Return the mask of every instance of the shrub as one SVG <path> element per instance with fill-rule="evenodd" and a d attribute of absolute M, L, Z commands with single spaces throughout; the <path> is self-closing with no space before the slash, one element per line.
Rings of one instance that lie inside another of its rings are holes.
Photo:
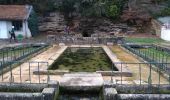
<path fill-rule="evenodd" d="M 28 22 L 28 26 L 31 32 L 32 36 L 34 36 L 39 32 L 38 29 L 38 21 L 36 13 L 33 11 L 32 11 L 30 16 L 29 17 Z"/>
<path fill-rule="evenodd" d="M 170 7 L 169 7 L 167 9 L 166 7 L 163 11 L 162 9 L 160 16 L 170 16 Z"/>

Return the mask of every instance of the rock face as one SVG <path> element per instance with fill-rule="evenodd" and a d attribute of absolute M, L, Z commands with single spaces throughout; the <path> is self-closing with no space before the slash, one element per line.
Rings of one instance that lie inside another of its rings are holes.
<path fill-rule="evenodd" d="M 45 17 L 42 17 L 40 18 L 39 29 L 42 33 L 43 32 L 50 34 L 58 34 L 62 33 L 60 34 L 64 33 L 65 23 L 64 16 L 58 12 L 53 12 L 55 13 L 50 13 L 49 15 Z"/>
<path fill-rule="evenodd" d="M 149 24 L 152 18 L 151 12 L 153 14 L 155 14 L 159 12 L 166 7 L 166 3 L 165 5 L 163 2 L 159 4 L 154 4 L 152 1 L 154 0 L 129 0 L 126 7 L 125 8 L 121 17 L 121 18 L 123 22 L 127 22 L 141 26 L 142 25 L 147 25 L 148 22 Z"/>
<path fill-rule="evenodd" d="M 108 19 L 102 18 L 83 18 L 85 19 L 81 19 L 80 22 L 80 26 L 79 28 L 80 32 L 84 32 L 85 31 L 91 35 L 93 36 L 97 36 L 104 37 L 101 35 L 107 35 L 105 34 L 113 35 L 124 34 L 122 33 L 130 32 L 132 33 L 136 31 L 136 29 L 128 26 L 127 24 L 123 23 L 115 23 Z"/>

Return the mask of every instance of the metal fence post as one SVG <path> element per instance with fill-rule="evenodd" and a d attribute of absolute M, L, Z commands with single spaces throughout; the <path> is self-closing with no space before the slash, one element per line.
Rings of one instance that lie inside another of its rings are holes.
<path fill-rule="evenodd" d="M 161 82 L 160 75 L 161 74 L 159 69 L 158 68 L 159 74 L 159 78 L 158 82 L 159 80 L 158 85 L 160 85 L 160 80 Z"/>
<path fill-rule="evenodd" d="M 140 86 L 141 84 L 141 64 L 139 62 L 139 70 L 140 82 Z"/>
<path fill-rule="evenodd" d="M 49 83 L 50 79 L 50 75 L 48 70 L 47 72 L 47 83 Z M 47 69 L 49 67 L 49 63 L 47 61 Z"/>
<path fill-rule="evenodd" d="M 13 77 L 12 69 L 12 65 L 10 61 L 10 83 L 12 83 L 12 75 Z"/>
<path fill-rule="evenodd" d="M 169 86 L 170 84 L 170 73 L 169 75 Z"/>
<path fill-rule="evenodd" d="M 113 83 L 113 61 L 112 63 L 112 70 L 111 79 L 111 83 Z"/>
<path fill-rule="evenodd" d="M 122 61 L 121 63 L 121 86 L 122 84 Z"/>
<path fill-rule="evenodd" d="M 8 49 L 7 52 L 7 63 L 9 58 L 8 57 Z"/>
<path fill-rule="evenodd" d="M 3 67 L 1 70 L 1 76 L 2 80 L 1 80 L 3 83 Z M 1 65 L 2 68 L 3 66 L 3 62 L 0 63 Z"/>
<path fill-rule="evenodd" d="M 2 56 L 3 58 L 2 57 L 3 65 L 5 63 L 4 56 L 4 49 L 2 52 Z"/>
<path fill-rule="evenodd" d="M 40 74 L 39 63 L 41 62 L 38 62 L 38 72 L 39 84 L 40 82 Z"/>
<path fill-rule="evenodd" d="M 28 62 L 29 64 L 29 80 L 31 84 L 31 74 L 30 69 L 31 65 L 30 67 L 30 62 Z"/>
<path fill-rule="evenodd" d="M 20 66 L 20 83 L 22 83 L 22 75 L 21 77 L 22 72 L 21 65 Z"/>

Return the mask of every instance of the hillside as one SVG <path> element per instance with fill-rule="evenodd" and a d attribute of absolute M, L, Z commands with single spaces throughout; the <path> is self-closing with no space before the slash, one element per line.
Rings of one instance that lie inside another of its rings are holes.
<path fill-rule="evenodd" d="M 61 33 L 62 34 L 64 33 L 64 29 L 66 25 L 71 27 L 71 31 L 74 33 L 86 33 L 90 34 L 105 33 L 129 33 L 144 32 L 150 32 L 150 20 L 155 17 L 162 16 L 170 15 L 168 12 L 170 11 L 168 7 L 170 7 L 170 0 L 44 0 L 42 3 L 42 0 L 0 0 L 0 4 L 27 4 L 32 5 L 39 16 L 39 26 L 40 32 L 42 32 L 52 34 L 57 33 L 57 34 Z"/>

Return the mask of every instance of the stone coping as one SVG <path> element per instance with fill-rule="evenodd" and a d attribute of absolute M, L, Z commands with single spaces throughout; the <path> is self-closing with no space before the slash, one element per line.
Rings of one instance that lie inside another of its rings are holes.
<path fill-rule="evenodd" d="M 102 46 L 103 49 L 112 62 L 118 70 L 118 71 L 124 73 L 125 72 L 131 74 L 132 74 L 130 70 L 128 69 L 127 68 L 124 64 L 121 64 L 121 62 L 113 52 L 106 46 Z"/>
<path fill-rule="evenodd" d="M 53 88 L 44 88 L 42 92 L 34 93 L 28 93 L 22 92 L 24 93 L 18 92 L 14 93 L 8 92 L 0 92 L 0 100 L 53 100 L 55 97 L 55 92 L 58 91 L 57 89 Z"/>
<path fill-rule="evenodd" d="M 116 56 L 107 46 L 99 45 L 72 45 L 70 46 L 61 46 L 61 47 L 56 53 L 56 55 L 54 55 L 50 58 L 48 62 L 49 62 L 49 66 L 50 65 L 57 59 L 58 59 L 61 54 L 69 47 L 99 47 L 103 48 L 103 49 L 112 62 L 113 63 L 115 63 L 115 67 L 119 70 L 117 71 L 96 71 L 96 73 L 100 73 L 104 76 L 112 76 L 110 75 L 118 76 L 122 76 L 120 75 L 130 77 L 132 76 L 132 72 L 131 74 L 130 70 L 129 70 L 125 67 L 127 66 L 121 65 L 120 61 L 121 62 Z M 48 70 L 48 68 L 42 68 L 44 69 L 40 69 L 38 72 L 38 69 L 35 69 L 33 73 L 37 75 L 42 75 L 46 74 L 53 75 L 63 75 L 67 73 L 72 73 L 68 70 Z"/>
<path fill-rule="evenodd" d="M 104 100 L 169 100 L 170 99 L 170 95 L 168 94 L 130 94 L 132 93 L 126 94 L 119 94 L 117 91 L 117 89 L 110 87 L 108 88 L 104 88 L 103 90 L 103 94 Z"/>
<path fill-rule="evenodd" d="M 23 89 L 23 92 L 22 90 L 20 91 L 15 92 L 15 91 L 4 92 L 0 92 L 0 100 L 53 100 L 55 98 L 56 92 L 60 91 L 59 90 L 57 82 L 52 82 L 48 84 L 29 84 L 23 83 L 25 84 L 13 83 L 0 83 L 0 87 L 1 86 L 0 88 L 2 88 L 4 89 L 5 86 L 6 89 L 10 89 L 14 90 L 19 88 Z M 37 91 L 29 91 L 31 92 L 27 91 L 28 92 L 24 91 L 24 88 L 25 89 L 30 89 L 28 90 L 37 89 Z"/>
<path fill-rule="evenodd" d="M 71 72 L 68 70 L 41 70 L 37 71 L 39 70 L 34 70 L 33 74 L 38 75 L 62 75 L 70 73 L 74 73 L 75 72 Z M 96 73 L 99 73 L 103 76 L 116 76 L 131 77 L 132 75 L 132 73 L 127 72 L 113 71 L 96 71 Z"/>
<path fill-rule="evenodd" d="M 93 73 L 88 73 L 82 72 L 84 73 L 78 73 L 64 74 L 64 75 L 59 82 L 60 87 L 65 90 L 70 90 L 83 91 L 100 90 L 103 85 L 103 78 L 101 74 Z"/>
<path fill-rule="evenodd" d="M 84 73 L 78 73 L 64 74 L 64 75 L 60 81 L 60 83 L 59 81 L 60 86 L 102 86 L 103 84 L 103 79 L 101 74 L 93 73 L 88 73 L 82 72 Z"/>
<path fill-rule="evenodd" d="M 101 45 L 70 45 L 72 46 L 68 46 L 71 47 L 101 47 Z"/>
<path fill-rule="evenodd" d="M 111 82 L 104 82 L 103 91 L 103 95 L 105 99 L 103 100 L 115 100 L 113 99 L 118 100 L 151 100 L 149 99 L 154 100 L 169 100 L 170 98 L 169 92 L 170 90 L 170 86 L 169 84 L 165 85 L 158 85 L 160 84 L 151 85 L 151 86 L 147 84 L 138 85 L 136 84 L 137 85 L 127 84 L 115 84 Z M 108 98 L 110 99 L 107 99 Z"/>

